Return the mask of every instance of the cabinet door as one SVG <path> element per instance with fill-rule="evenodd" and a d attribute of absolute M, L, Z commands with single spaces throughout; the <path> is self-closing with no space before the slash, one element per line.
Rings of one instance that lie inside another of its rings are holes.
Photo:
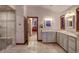
<path fill-rule="evenodd" d="M 64 34 L 60 33 L 60 46 L 63 47 L 63 35 Z"/>
<path fill-rule="evenodd" d="M 63 47 L 67 52 L 68 50 L 68 36 L 64 34 L 63 35 Z"/>
<path fill-rule="evenodd" d="M 52 40 L 53 38 L 52 39 L 52 35 L 53 37 L 52 32 L 47 32 L 47 42 L 53 42 Z"/>
<path fill-rule="evenodd" d="M 46 32 L 42 32 L 42 40 L 43 42 L 47 42 L 47 37 L 46 39 L 47 34 L 46 36 L 47 33 Z"/>
<path fill-rule="evenodd" d="M 47 41 L 45 41 L 50 43 L 51 42 L 56 42 L 56 33 L 54 32 L 47 32 L 46 35 L 47 35 L 46 38 Z"/>
<path fill-rule="evenodd" d="M 51 32 L 50 37 L 51 35 L 51 42 L 56 42 L 56 32 Z"/>
<path fill-rule="evenodd" d="M 60 38 L 59 44 L 61 47 L 61 38 L 62 36 L 60 32 L 60 35 L 59 40 Z"/>
<path fill-rule="evenodd" d="M 79 37 L 78 35 L 77 42 L 77 53 L 79 53 Z"/>
<path fill-rule="evenodd" d="M 61 33 L 57 32 L 57 42 L 59 45 L 60 41 L 60 34 Z"/>
<path fill-rule="evenodd" d="M 0 50 L 2 50 L 2 40 L 0 38 Z"/>
<path fill-rule="evenodd" d="M 68 52 L 73 53 L 77 52 L 76 51 L 76 47 L 75 45 L 76 39 L 73 37 L 69 36 L 68 45 Z"/>

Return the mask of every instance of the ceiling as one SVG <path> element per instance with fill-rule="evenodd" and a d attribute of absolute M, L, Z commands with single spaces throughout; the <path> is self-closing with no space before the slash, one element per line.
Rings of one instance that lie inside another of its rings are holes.
<path fill-rule="evenodd" d="M 55 13 L 59 13 L 63 12 L 73 6 L 71 5 L 29 5 L 32 7 L 38 7 L 46 9 Z"/>
<path fill-rule="evenodd" d="M 12 10 L 13 10 L 10 6 L 6 5 L 0 5 L 0 11 L 4 11 L 7 10 L 5 11 Z"/>
<path fill-rule="evenodd" d="M 39 7 L 44 8 L 54 12 L 55 13 L 59 13 L 63 12 L 72 6 L 73 5 L 44 5 Z"/>
<path fill-rule="evenodd" d="M 55 13 L 59 13 L 63 12 L 69 8 L 73 6 L 71 5 L 29 5 L 33 7 L 36 7 L 40 8 L 38 7 L 46 9 Z M 7 10 L 14 10 L 12 8 L 7 5 L 0 5 L 0 11 Z"/>

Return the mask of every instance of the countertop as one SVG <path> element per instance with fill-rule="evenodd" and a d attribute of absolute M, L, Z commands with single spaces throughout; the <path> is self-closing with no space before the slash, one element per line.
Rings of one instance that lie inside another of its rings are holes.
<path fill-rule="evenodd" d="M 59 32 L 70 36 L 75 37 L 76 37 L 77 39 L 78 35 L 77 33 L 74 33 L 62 30 L 58 31 L 50 30 L 42 30 L 42 32 Z"/>
<path fill-rule="evenodd" d="M 78 38 L 76 37 L 78 37 L 76 33 L 74 33 L 66 31 L 57 31 L 59 32 L 70 36 Z"/>
<path fill-rule="evenodd" d="M 42 32 L 55 32 L 57 31 L 51 30 L 42 30 Z"/>

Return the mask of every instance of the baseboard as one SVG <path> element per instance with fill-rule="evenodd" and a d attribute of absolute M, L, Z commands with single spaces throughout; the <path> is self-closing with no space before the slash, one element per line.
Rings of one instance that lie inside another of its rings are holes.
<path fill-rule="evenodd" d="M 57 45 L 58 45 L 67 53 L 69 52 L 67 51 L 61 46 L 57 43 Z"/>
<path fill-rule="evenodd" d="M 41 40 L 36 40 L 39 41 L 43 41 Z"/>
<path fill-rule="evenodd" d="M 55 42 L 42 42 L 45 44 L 58 44 Z"/>
<path fill-rule="evenodd" d="M 28 41 L 27 40 L 23 43 L 16 43 L 16 45 L 25 45 L 27 43 L 28 45 Z"/>

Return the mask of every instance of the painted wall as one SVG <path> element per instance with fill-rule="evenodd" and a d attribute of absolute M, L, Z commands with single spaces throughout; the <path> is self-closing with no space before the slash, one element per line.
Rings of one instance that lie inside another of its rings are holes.
<path fill-rule="evenodd" d="M 17 16 L 16 19 L 17 19 L 16 24 L 17 24 L 16 29 L 17 34 L 16 35 L 16 40 L 17 38 L 16 42 L 20 43 L 21 42 L 25 42 L 23 41 L 24 39 L 24 26 L 23 28 L 24 21 L 23 23 L 24 19 L 23 16 L 27 16 L 25 17 L 30 16 L 35 16 L 39 17 L 38 22 L 38 29 L 39 27 L 38 31 L 39 35 L 38 37 L 40 41 L 41 39 L 41 30 L 40 25 L 43 24 L 44 26 L 44 19 L 45 17 L 49 17 L 49 16 L 53 18 L 53 22 L 52 23 L 53 25 L 50 30 L 52 30 L 56 31 L 60 30 L 60 18 L 58 18 L 62 15 L 67 13 L 68 12 L 73 10 L 79 6 L 75 6 L 67 10 L 62 13 L 58 14 L 54 14 L 52 11 L 44 9 L 45 8 L 41 8 L 36 6 L 21 6 L 19 5 L 16 10 L 17 13 L 15 13 L 20 15 L 21 16 Z M 45 30 L 47 29 L 42 29 Z M 21 25 L 20 26 L 20 24 L 21 24 Z M 67 26 L 66 25 L 66 27 L 67 27 Z M 20 29 L 20 30 L 19 31 L 19 29 Z"/>
<path fill-rule="evenodd" d="M 16 8 L 16 43 L 24 43 L 24 16 L 26 16 L 25 12 L 26 13 L 28 13 L 24 11 L 24 7 L 26 6 L 22 5 L 17 5 Z M 26 10 L 26 9 L 25 8 L 25 10 Z"/>
<path fill-rule="evenodd" d="M 52 27 L 49 29 L 52 30 L 57 31 L 58 28 L 57 23 L 58 22 L 57 17 L 56 18 L 52 11 L 48 10 L 47 10 L 43 8 L 32 6 L 27 6 L 27 15 L 30 16 L 37 16 L 38 18 L 38 32 L 39 36 L 38 34 L 38 39 L 41 40 L 41 30 L 40 25 L 43 24 L 44 26 L 44 18 L 47 17 L 52 17 L 53 19 L 52 23 Z M 44 28 L 43 28 L 43 30 L 48 30 Z"/>
<path fill-rule="evenodd" d="M 72 7 L 60 14 L 60 16 L 63 15 L 67 15 L 69 13 L 74 13 L 75 17 L 76 15 L 76 8 L 78 8 L 79 6 L 74 6 Z M 71 32 L 76 33 L 76 16 L 75 19 L 75 28 L 68 28 L 68 23 L 66 17 L 65 18 L 65 30 Z M 59 23 L 60 25 L 60 22 Z"/>
<path fill-rule="evenodd" d="M 25 17 L 30 16 L 35 16 L 39 17 L 38 22 L 38 29 L 39 27 L 38 31 L 39 35 L 38 37 L 40 41 L 41 39 L 41 30 L 40 25 L 43 24 L 44 26 L 44 19 L 45 17 L 49 17 L 49 16 L 53 18 L 53 23 L 52 21 L 53 26 L 49 29 L 52 30 L 56 31 L 60 30 L 60 18 L 59 17 L 64 14 L 65 14 L 71 10 L 73 10 L 77 7 L 79 6 L 77 6 L 73 7 L 67 10 L 62 13 L 58 14 L 54 14 L 52 11 L 44 9 L 45 8 L 41 8 L 36 6 L 22 6 L 24 5 L 21 6 L 19 5 L 16 10 L 17 13 L 15 13 L 21 15 L 16 17 L 17 21 L 16 22 L 17 26 L 15 27 L 17 28 L 16 31 L 17 29 L 16 33 L 17 31 L 16 38 L 17 39 L 16 42 L 20 43 L 21 42 L 25 42 L 23 41 L 24 39 L 24 26 L 23 28 L 24 21 L 23 23 L 24 19 L 23 16 L 27 16 Z M 47 29 L 42 29 L 45 30 Z M 20 26 L 20 24 L 21 24 L 21 25 Z M 20 29 L 20 30 L 19 31 L 19 29 Z"/>

